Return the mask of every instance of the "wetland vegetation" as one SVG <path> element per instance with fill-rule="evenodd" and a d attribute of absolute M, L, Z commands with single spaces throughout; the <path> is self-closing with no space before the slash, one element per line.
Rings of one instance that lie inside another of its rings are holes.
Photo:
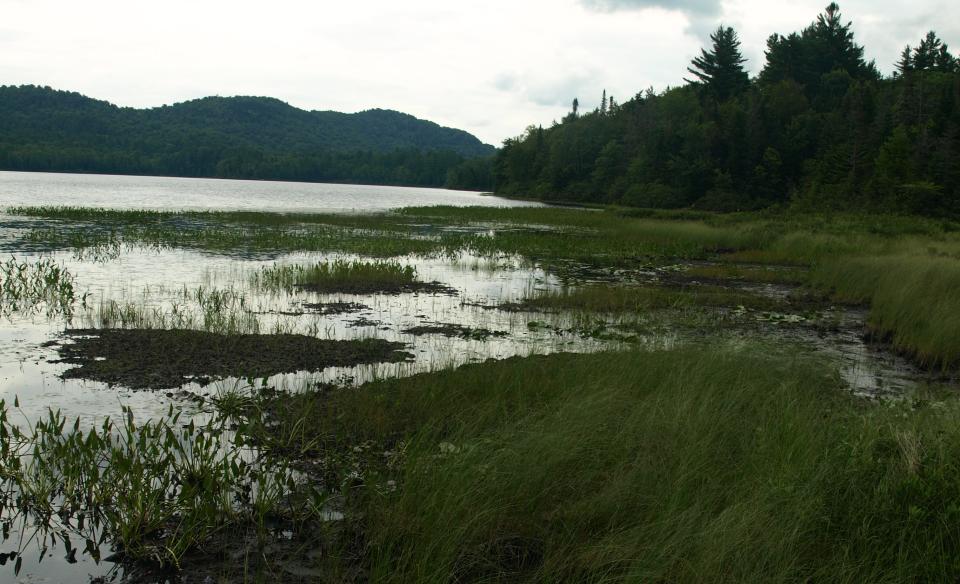
<path fill-rule="evenodd" d="M 36 222 L 16 243 L 89 269 L 110 266 L 119 256 L 87 252 L 108 245 L 123 257 L 179 253 L 241 264 L 199 285 L 163 286 L 79 306 L 70 317 L 93 326 L 61 333 L 51 347 L 65 363 L 59 376 L 144 390 L 182 389 L 196 406 L 186 435 L 175 411 L 138 425 L 122 415 L 86 431 L 59 412 L 27 425 L 10 422 L 16 409 L 5 405 L 2 438 L 5 523 L 18 533 L 68 534 L 87 549 L 55 535 L 66 553 L 119 562 L 113 577 L 162 578 L 177 572 L 227 581 L 538 581 L 753 580 L 949 580 L 957 575 L 959 484 L 952 459 L 960 447 L 953 376 L 960 351 L 954 320 L 960 300 L 952 291 L 960 255 L 960 229 L 950 221 L 907 217 L 760 213 L 724 215 L 621 209 L 495 209 L 435 207 L 366 215 L 297 215 L 20 208 L 13 212 Z M 908 359 L 907 383 L 888 390 L 850 373 L 849 345 L 863 346 L 871 363 Z M 488 351 L 517 342 L 508 359 L 462 366 L 436 358 L 481 345 Z M 452 272 L 490 279 L 517 275 L 513 290 L 471 297 Z M 364 371 L 350 365 L 397 362 L 408 369 Z M 344 376 L 289 377 L 332 366 Z M 135 486 L 124 469 L 149 469 Z M 19 545 L 9 560 L 31 556 L 31 545 Z"/>
<path fill-rule="evenodd" d="M 696 79 L 658 93 L 651 88 L 619 103 L 605 93 L 595 112 L 573 111 L 549 128 L 533 126 L 495 152 L 467 135 L 386 112 L 361 112 L 334 125 L 354 128 L 352 139 L 316 131 L 330 113 L 302 112 L 270 98 L 208 98 L 171 106 L 163 123 L 149 122 L 163 111 L 125 109 L 44 87 L 0 87 L 0 110 L 15 111 L 0 167 L 485 187 L 524 201 L 433 193 L 163 181 L 129 182 L 115 209 L 111 189 L 122 181 L 23 179 L 0 223 L 0 576 L 74 583 L 445 582 L 958 582 L 960 572 L 960 63 L 934 31 L 905 51 L 889 79 L 871 62 L 833 2 L 807 28 L 769 37 L 758 77 L 750 79 L 736 31 L 721 25 L 687 71 Z M 375 130 L 379 121 L 414 124 L 413 142 Z M 86 187 L 110 208 L 72 206 Z M 23 206 L 38 193 L 47 206 Z"/>

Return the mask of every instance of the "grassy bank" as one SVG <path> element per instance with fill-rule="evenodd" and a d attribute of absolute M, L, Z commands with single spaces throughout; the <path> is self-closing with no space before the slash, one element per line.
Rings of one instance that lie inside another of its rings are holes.
<path fill-rule="evenodd" d="M 835 297 L 845 301 L 867 303 L 871 306 L 869 324 L 879 336 L 889 338 L 896 347 L 916 357 L 920 362 L 933 367 L 954 368 L 960 361 L 960 259 L 933 255 L 907 255 L 852 257 L 823 262 L 813 271 L 812 280 L 814 284 L 832 292 Z"/>
<path fill-rule="evenodd" d="M 358 558 L 375 582 L 513 581 L 528 582 L 763 581 L 894 582 L 955 580 L 960 574 L 960 471 L 953 462 L 960 449 L 960 411 L 956 402 L 915 401 L 891 406 L 863 406 L 841 392 L 839 382 L 822 363 L 795 353 L 752 344 L 740 350 L 713 348 L 662 352 L 564 355 L 518 359 L 369 385 L 355 391 L 291 396 L 274 405 L 270 438 L 281 448 L 329 464 L 339 452 L 353 453 L 347 515 L 365 539 Z"/>

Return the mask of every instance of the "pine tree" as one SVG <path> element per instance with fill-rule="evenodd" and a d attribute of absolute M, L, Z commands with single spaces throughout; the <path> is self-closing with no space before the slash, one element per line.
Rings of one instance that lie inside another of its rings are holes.
<path fill-rule="evenodd" d="M 932 70 L 936 65 L 938 55 L 942 46 L 942 42 L 938 37 L 935 32 L 930 30 L 915 50 L 913 59 L 916 70 Z"/>
<path fill-rule="evenodd" d="M 907 45 L 901 53 L 900 59 L 895 65 L 897 70 L 900 75 L 905 75 L 914 69 L 914 65 L 911 46 Z"/>
<path fill-rule="evenodd" d="M 948 46 L 944 43 L 940 48 L 936 56 L 934 68 L 939 71 L 946 72 L 955 72 L 957 69 L 957 59 L 950 54 L 948 50 Z"/>
<path fill-rule="evenodd" d="M 749 85 L 749 78 L 742 65 L 746 60 L 740 52 L 740 42 L 735 31 L 731 26 L 725 28 L 721 25 L 710 37 L 713 44 L 711 51 L 701 49 L 701 56 L 693 59 L 692 66 L 686 69 L 700 81 L 685 80 L 689 83 L 701 83 L 719 100 L 723 101 L 739 93 Z"/>
<path fill-rule="evenodd" d="M 606 114 L 607 112 L 607 97 L 606 90 L 604 89 L 601 103 L 600 112 L 602 114 Z"/>
<path fill-rule="evenodd" d="M 574 98 L 572 104 L 572 114 L 575 118 L 578 114 L 579 104 L 579 102 L 578 98 Z"/>
<path fill-rule="evenodd" d="M 822 44 L 824 50 L 818 55 L 820 62 L 818 67 L 821 73 L 827 73 L 838 67 L 843 69 L 855 78 L 871 77 L 878 78 L 879 76 L 873 63 L 866 63 L 863 58 L 864 50 L 862 46 L 855 43 L 852 28 L 852 22 L 843 25 L 839 5 L 833 1 L 817 19 L 812 28 L 804 32 Z"/>

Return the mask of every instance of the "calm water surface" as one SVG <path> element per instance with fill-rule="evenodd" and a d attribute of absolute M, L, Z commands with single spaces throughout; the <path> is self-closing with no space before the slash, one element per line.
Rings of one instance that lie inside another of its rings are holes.
<path fill-rule="evenodd" d="M 103 207 L 121 209 L 210 210 L 231 210 L 286 212 L 372 212 L 411 206 L 439 205 L 512 207 L 541 206 L 537 203 L 510 200 L 474 192 L 426 188 L 240 180 L 13 172 L 0 171 L 0 208 L 23 205 Z"/>

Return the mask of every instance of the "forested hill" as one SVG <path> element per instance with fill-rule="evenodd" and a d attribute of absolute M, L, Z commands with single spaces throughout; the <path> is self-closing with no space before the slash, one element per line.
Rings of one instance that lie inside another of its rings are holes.
<path fill-rule="evenodd" d="M 690 79 L 683 85 L 658 93 L 649 90 L 621 103 L 605 95 L 601 107 L 592 112 L 578 112 L 576 101 L 570 114 L 550 128 L 529 127 L 523 136 L 506 141 L 494 164 L 498 193 L 550 199 L 623 204 L 644 207 L 744 210 L 775 206 L 812 209 L 863 209 L 936 215 L 960 215 L 960 68 L 944 42 L 933 32 L 904 49 L 893 76 L 883 77 L 855 41 L 852 24 L 841 17 L 838 5 L 832 4 L 804 30 L 787 35 L 773 34 L 767 42 L 765 58 L 757 78 L 748 79 L 736 32 L 727 26 L 716 29 L 709 46 L 679 75 Z"/>
<path fill-rule="evenodd" d="M 34 86 L 0 86 L 0 169 L 13 170 L 87 172 L 395 184 L 443 186 L 450 171 L 469 159 L 492 155 L 495 150 L 465 131 L 445 127 L 395 111 L 375 109 L 352 114 L 298 109 L 277 99 L 262 97 L 210 97 L 149 109 L 124 108 L 75 93 Z"/>

